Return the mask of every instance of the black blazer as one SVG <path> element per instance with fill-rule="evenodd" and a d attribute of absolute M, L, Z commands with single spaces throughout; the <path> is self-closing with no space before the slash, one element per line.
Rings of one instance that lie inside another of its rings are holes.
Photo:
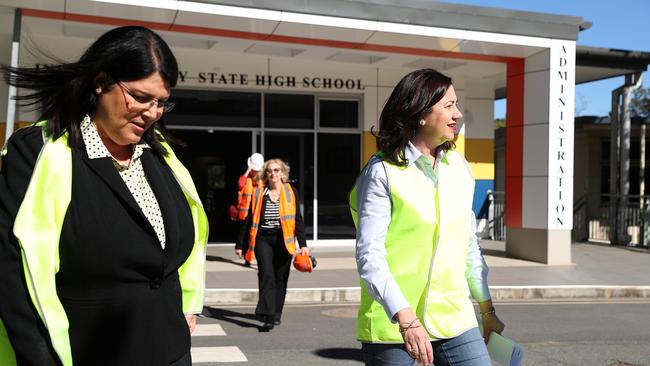
<path fill-rule="evenodd" d="M 190 351 L 190 335 L 182 310 L 182 295 L 177 271 L 192 251 L 194 233 L 189 206 L 169 167 L 149 149 L 145 149 L 141 159 L 145 173 L 159 204 L 165 224 L 166 247 L 163 252 L 155 232 L 114 167 L 110 158 L 89 159 L 84 147 L 72 150 L 72 197 L 65 216 L 59 243 L 60 269 L 56 276 L 57 293 L 68 317 L 74 365 L 168 365 Z M 48 335 L 26 291 L 17 242 L 11 231 L 16 213 L 25 192 L 35 159 L 43 144 L 40 127 L 30 127 L 16 132 L 11 138 L 2 168 L 0 194 L 0 280 L 0 315 L 6 326 L 20 365 L 51 365 L 59 362 L 51 346 Z"/>
<path fill-rule="evenodd" d="M 295 233 L 298 243 L 301 248 L 306 246 L 306 238 L 303 218 L 300 212 L 299 192 L 295 187 L 291 186 L 296 200 Z M 243 249 L 248 248 L 249 236 L 250 230 L 252 223 L 253 210 L 251 208 L 246 219 L 240 221 L 240 229 L 236 239 L 235 248 L 238 249 Z M 264 215 L 266 205 L 266 201 L 263 199 L 260 217 L 261 219 Z M 252 199 L 250 204 L 252 206 Z"/>

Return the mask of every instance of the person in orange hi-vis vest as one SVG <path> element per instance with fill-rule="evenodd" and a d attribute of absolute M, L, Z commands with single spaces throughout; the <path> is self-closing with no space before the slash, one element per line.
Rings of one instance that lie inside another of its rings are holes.
<path fill-rule="evenodd" d="M 259 183 L 259 179 L 257 177 L 264 163 L 264 159 L 262 155 L 258 153 L 255 153 L 248 158 L 247 163 L 248 168 L 245 173 L 240 176 L 238 182 L 238 195 L 237 206 L 233 209 L 230 210 L 229 215 L 232 221 L 245 220 L 248 214 L 253 190 Z"/>
<path fill-rule="evenodd" d="M 236 206 L 232 205 L 229 208 L 229 216 L 232 221 L 241 221 L 247 218 L 254 188 L 262 182 L 258 179 L 258 175 L 264 163 L 263 154 L 255 153 L 247 159 L 247 165 L 248 167 L 245 173 L 240 176 L 238 180 L 238 191 L 237 204 Z M 250 266 L 250 261 L 245 259 L 245 266 Z"/>
<path fill-rule="evenodd" d="M 255 312 L 258 317 L 264 322 L 261 331 L 268 331 L 281 323 L 281 317 L 285 299 L 288 279 L 293 255 L 298 252 L 296 248 L 296 242 L 300 247 L 299 253 L 309 254 L 306 244 L 304 224 L 298 200 L 300 196 L 288 182 L 289 174 L 289 166 L 280 159 L 271 159 L 265 163 L 260 174 L 263 183 L 254 189 L 250 207 L 250 214 L 242 223 L 236 243 L 235 252 L 238 257 L 244 256 L 247 261 L 257 260 L 258 269 L 259 300 Z M 249 247 L 244 251 L 245 246 Z"/>

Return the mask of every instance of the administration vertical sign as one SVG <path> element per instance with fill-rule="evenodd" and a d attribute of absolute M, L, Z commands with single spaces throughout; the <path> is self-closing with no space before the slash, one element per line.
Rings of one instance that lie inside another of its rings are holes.
<path fill-rule="evenodd" d="M 549 202 L 548 209 L 548 229 L 572 230 L 573 206 L 574 125 L 575 81 L 575 42 L 570 41 L 552 40 L 550 54 L 549 137 L 549 145 L 548 166 L 549 170 L 548 195 Z"/>

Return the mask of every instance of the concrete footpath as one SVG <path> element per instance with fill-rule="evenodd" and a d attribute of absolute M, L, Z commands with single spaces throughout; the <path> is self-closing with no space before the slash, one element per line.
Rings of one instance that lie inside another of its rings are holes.
<path fill-rule="evenodd" d="M 486 261 L 490 267 L 489 282 L 494 301 L 548 299 L 577 299 L 650 298 L 650 250 L 624 247 L 616 247 L 605 244 L 577 243 L 572 244 L 572 264 L 552 266 L 506 257 L 504 242 L 482 240 L 481 244 Z M 292 269 L 286 303 L 358 303 L 360 298 L 359 281 L 354 256 L 354 241 L 339 241 L 335 244 L 310 245 L 311 252 L 317 259 L 317 267 L 313 273 L 302 273 Z M 257 300 L 257 271 L 255 263 L 248 267 L 234 255 L 234 244 L 210 244 L 207 251 L 206 296 L 206 305 L 254 304 Z"/>

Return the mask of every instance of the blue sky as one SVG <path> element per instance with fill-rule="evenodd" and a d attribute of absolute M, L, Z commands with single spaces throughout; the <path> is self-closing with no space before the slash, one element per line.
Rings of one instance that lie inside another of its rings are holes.
<path fill-rule="evenodd" d="M 648 16 L 650 12 L 650 0 L 621 0 L 615 1 L 593 0 L 449 0 L 445 2 L 548 13 L 566 15 L 580 16 L 584 19 L 593 23 L 590 29 L 580 32 L 577 44 L 579 45 L 640 51 L 650 52 L 650 33 L 647 28 Z M 578 85 L 576 89 L 576 115 L 607 115 L 611 108 L 611 91 L 623 84 L 623 77 L 619 77 L 600 81 Z M 495 118 L 505 118 L 505 100 L 495 102 Z M 650 73 L 645 72 L 643 88 L 650 88 Z"/>

